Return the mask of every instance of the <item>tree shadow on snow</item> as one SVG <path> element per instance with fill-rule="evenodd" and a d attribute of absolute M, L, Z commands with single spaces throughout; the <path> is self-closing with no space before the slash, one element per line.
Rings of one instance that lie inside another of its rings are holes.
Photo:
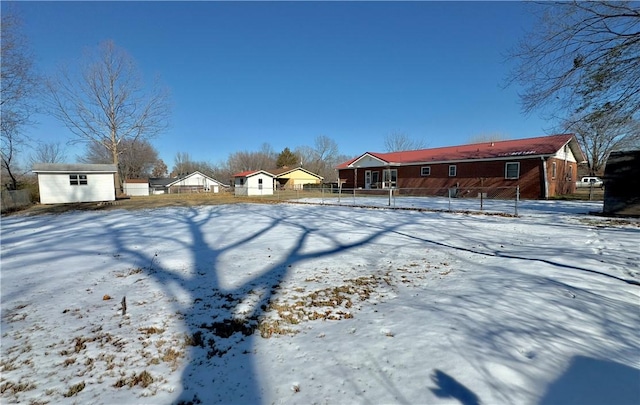
<path fill-rule="evenodd" d="M 190 346 L 189 361 L 182 375 L 182 393 L 177 400 L 177 404 L 220 403 L 261 403 L 264 396 L 260 389 L 260 376 L 255 363 L 255 339 L 261 339 L 260 322 L 284 279 L 303 261 L 336 255 L 367 244 L 402 225 L 371 227 L 349 239 L 349 244 L 337 239 L 337 232 L 323 232 L 322 226 L 314 227 L 313 215 L 319 215 L 305 208 L 294 212 L 277 205 L 259 208 L 237 205 L 232 208 L 200 207 L 155 211 L 152 218 L 167 228 L 188 229 L 188 237 L 172 238 L 170 232 L 152 242 L 160 251 L 133 248 L 127 241 L 126 232 L 112 232 L 117 249 L 140 265 L 159 283 L 165 294 L 175 302 L 176 310 L 186 326 Z M 190 251 L 193 269 L 180 270 L 162 265 L 174 250 Z M 255 269 L 238 269 L 238 274 L 233 275 L 229 257 L 246 259 L 246 255 L 255 255 Z M 265 240 L 274 247 L 268 251 L 262 251 L 251 244 L 258 243 L 265 247 Z M 186 293 L 191 303 L 180 303 L 177 297 Z M 357 219 L 340 217 L 340 221 L 357 223 Z M 244 221 L 249 221 L 247 231 L 243 231 Z M 237 218 L 230 220 L 228 216 L 236 214 Z M 291 215 L 299 215 L 295 220 L 290 220 Z M 283 243 L 283 235 L 291 236 Z"/>

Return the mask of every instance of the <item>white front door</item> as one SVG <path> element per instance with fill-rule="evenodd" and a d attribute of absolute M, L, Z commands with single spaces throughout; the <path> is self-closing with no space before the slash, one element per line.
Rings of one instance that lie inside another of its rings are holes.
<path fill-rule="evenodd" d="M 370 189 L 371 187 L 372 179 L 372 175 L 371 170 L 366 170 L 365 173 L 365 189 Z"/>

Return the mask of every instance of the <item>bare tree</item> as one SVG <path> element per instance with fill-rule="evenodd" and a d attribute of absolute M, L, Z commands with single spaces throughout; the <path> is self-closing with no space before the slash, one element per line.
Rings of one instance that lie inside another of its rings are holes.
<path fill-rule="evenodd" d="M 119 158 L 119 172 L 120 180 L 131 179 L 146 178 L 150 177 L 151 172 L 158 159 L 158 152 L 148 140 L 138 140 L 126 139 L 121 141 L 119 146 L 121 150 Z M 98 143 L 94 142 L 87 145 L 86 154 L 78 159 L 85 163 L 111 163 L 112 157 L 111 151 Z"/>
<path fill-rule="evenodd" d="M 149 139 L 157 135 L 166 128 L 169 115 L 168 93 L 156 84 L 148 90 L 144 86 L 133 58 L 124 50 L 116 46 L 112 40 L 101 43 L 97 51 L 89 53 L 80 65 L 79 72 L 73 73 L 66 69 L 62 69 L 57 77 L 49 83 L 53 114 L 62 121 L 76 137 L 75 141 L 101 144 L 111 155 L 111 163 L 119 165 L 120 156 L 124 151 L 122 146 L 124 140 L 135 141 Z M 120 176 L 116 176 L 116 190 L 120 190 Z"/>
<path fill-rule="evenodd" d="M 0 103 L 0 117 L 2 174 L 10 178 L 10 188 L 17 189 L 17 178 L 16 155 L 19 151 L 30 139 L 22 132 L 23 127 L 32 123 L 31 118 L 36 109 L 36 104 L 33 97 L 38 89 L 38 81 L 33 68 L 33 58 L 30 52 L 26 38 L 20 31 L 21 22 L 16 15 L 3 10 L 1 21 L 1 71 L 0 84 L 1 88 Z"/>
<path fill-rule="evenodd" d="M 163 178 L 167 176 L 168 174 L 168 170 L 167 166 L 162 159 L 158 159 L 154 164 L 154 166 L 152 170 L 151 177 L 156 178 Z"/>
<path fill-rule="evenodd" d="M 277 166 L 277 158 L 278 154 L 274 151 L 270 144 L 264 143 L 259 151 L 255 152 L 243 151 L 232 153 L 227 160 L 227 166 L 229 171 L 233 174 L 244 171 L 251 170 L 266 170 L 274 168 Z"/>
<path fill-rule="evenodd" d="M 35 147 L 29 158 L 29 160 L 32 165 L 36 163 L 64 163 L 67 158 L 65 150 L 63 146 L 59 143 L 38 143 Z"/>
<path fill-rule="evenodd" d="M 149 178 L 154 167 L 158 159 L 158 152 L 148 140 L 138 140 L 136 141 L 123 141 L 123 151 L 120 157 L 120 172 L 123 179 L 134 179 Z M 131 143 L 131 145 L 126 144 Z"/>
<path fill-rule="evenodd" d="M 521 84 L 525 89 L 521 96 L 524 110 L 528 112 L 545 107 L 553 111 L 560 111 L 568 117 L 580 112 L 578 118 L 595 111 L 610 110 L 621 116 L 636 116 L 640 110 L 640 8 L 638 2 L 580 1 L 565 2 L 540 2 L 533 11 L 538 13 L 538 22 L 532 32 L 521 40 L 509 55 L 517 60 L 518 64 L 509 77 L 509 82 Z"/>
<path fill-rule="evenodd" d="M 303 167 L 325 178 L 330 178 L 335 177 L 335 167 L 338 162 L 339 150 L 338 145 L 334 139 L 324 135 L 319 135 L 314 140 L 314 146 L 301 146 L 296 149 L 296 154 L 300 157 Z"/>
<path fill-rule="evenodd" d="M 170 176 L 174 177 L 189 173 L 195 170 L 195 165 L 189 153 L 185 152 L 177 152 L 174 158 L 174 166 Z"/>
<path fill-rule="evenodd" d="M 578 120 L 569 119 L 566 123 L 566 129 L 575 133 L 582 147 L 587 159 L 590 175 L 594 175 L 601 174 L 607 159 L 611 151 L 625 149 L 640 147 L 640 122 L 627 116 L 617 116 L 610 111 L 593 113 L 582 119 Z"/>
<path fill-rule="evenodd" d="M 216 172 L 217 168 L 209 162 L 203 161 L 194 161 L 189 154 L 185 152 L 178 152 L 174 159 L 174 166 L 170 176 L 175 177 L 185 175 L 198 171 L 206 175 L 213 177 Z"/>
<path fill-rule="evenodd" d="M 392 132 L 385 136 L 384 141 L 385 152 L 391 152 L 411 150 L 423 149 L 427 147 L 427 143 L 423 140 L 419 140 L 413 139 L 403 132 Z"/>
<path fill-rule="evenodd" d="M 82 163 L 97 164 L 110 164 L 112 161 L 112 156 L 109 150 L 99 143 L 95 142 L 87 144 L 85 152 L 83 156 L 77 156 L 77 160 Z"/>

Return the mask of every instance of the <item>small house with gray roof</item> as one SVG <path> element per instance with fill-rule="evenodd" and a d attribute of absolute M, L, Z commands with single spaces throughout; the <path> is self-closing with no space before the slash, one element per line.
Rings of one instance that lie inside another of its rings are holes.
<path fill-rule="evenodd" d="M 32 172 L 37 173 L 40 198 L 42 204 L 115 201 L 115 177 L 117 173 L 117 165 L 109 164 L 47 164 L 34 164 Z"/>

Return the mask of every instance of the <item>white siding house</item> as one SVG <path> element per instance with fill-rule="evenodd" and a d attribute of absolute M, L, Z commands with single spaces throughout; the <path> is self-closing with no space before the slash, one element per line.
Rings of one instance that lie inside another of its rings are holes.
<path fill-rule="evenodd" d="M 194 171 L 194 172 L 176 177 L 177 178 L 153 178 L 149 179 L 149 185 L 152 194 L 166 194 L 204 192 L 218 193 L 223 189 L 228 187 L 228 186 L 198 171 Z"/>
<path fill-rule="evenodd" d="M 110 164 L 35 164 L 32 172 L 37 173 L 40 197 L 40 203 L 45 204 L 84 202 L 115 201 L 115 176 L 117 172 L 117 166 Z"/>
<path fill-rule="evenodd" d="M 260 169 L 259 171 L 247 171 L 235 174 L 234 176 L 235 180 L 235 195 L 240 196 L 250 196 L 273 195 L 274 189 L 274 183 L 275 175 Z"/>

